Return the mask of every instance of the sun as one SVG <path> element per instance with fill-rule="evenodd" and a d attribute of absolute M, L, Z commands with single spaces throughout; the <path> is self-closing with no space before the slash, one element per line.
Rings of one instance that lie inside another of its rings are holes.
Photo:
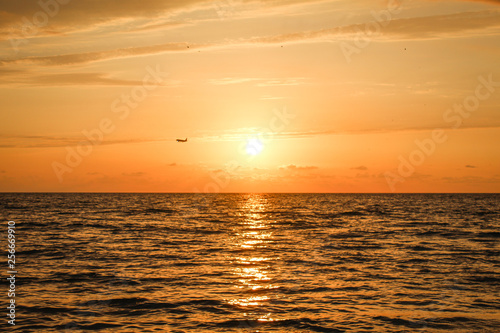
<path fill-rule="evenodd" d="M 255 138 L 251 138 L 247 140 L 246 149 L 247 154 L 254 156 L 259 154 L 263 150 L 264 146 L 262 142 L 259 139 Z"/>

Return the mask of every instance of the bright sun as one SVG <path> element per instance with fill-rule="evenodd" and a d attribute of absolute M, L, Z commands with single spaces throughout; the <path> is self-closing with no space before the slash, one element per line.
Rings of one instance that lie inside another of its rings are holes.
<path fill-rule="evenodd" d="M 252 138 L 247 140 L 246 149 L 247 154 L 252 155 L 257 155 L 262 151 L 264 147 L 262 142 L 258 139 L 256 138 Z"/>

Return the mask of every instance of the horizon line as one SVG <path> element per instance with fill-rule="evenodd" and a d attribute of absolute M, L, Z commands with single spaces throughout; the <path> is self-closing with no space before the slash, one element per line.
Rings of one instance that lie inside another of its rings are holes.
<path fill-rule="evenodd" d="M 104 192 L 106 191 L 98 192 L 65 192 L 61 191 L 57 192 L 31 191 L 7 191 L 9 192 L 0 191 L 0 194 L 500 194 L 500 192 Z"/>

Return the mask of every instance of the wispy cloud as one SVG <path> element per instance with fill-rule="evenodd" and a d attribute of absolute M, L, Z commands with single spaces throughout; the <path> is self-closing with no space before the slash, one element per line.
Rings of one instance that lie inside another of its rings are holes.
<path fill-rule="evenodd" d="M 287 132 L 281 132 L 273 133 L 268 131 L 268 129 L 256 127 L 252 128 L 242 128 L 234 130 L 224 131 L 216 135 L 210 134 L 198 135 L 195 139 L 206 141 L 242 141 L 248 139 L 248 138 L 259 137 L 265 140 L 270 139 L 274 140 L 287 139 L 301 139 L 334 135 L 356 135 L 377 134 L 396 133 L 419 132 L 427 132 L 435 130 L 438 126 L 424 126 L 418 127 L 393 128 L 389 127 L 383 128 L 364 128 L 348 130 L 327 130 L 323 131 L 319 130 Z M 492 125 L 476 126 L 463 126 L 457 129 L 452 130 L 456 131 L 482 129 L 496 129 L 500 128 L 500 124 L 490 124 Z"/>
<path fill-rule="evenodd" d="M 0 137 L 0 148 L 50 148 L 71 147 L 79 145 L 85 139 L 80 136 L 46 136 L 28 135 L 8 136 L 4 135 Z M 133 138 L 135 139 L 106 140 L 99 144 L 100 145 L 131 144 L 170 141 L 174 141 L 174 139 L 163 139 L 158 138 L 154 139 L 148 138 Z"/>
<path fill-rule="evenodd" d="M 101 3 L 96 4 L 94 1 L 79 0 L 81 1 L 72 1 L 63 5 L 59 5 L 57 10 L 53 8 L 49 10 L 56 13 L 50 20 L 50 24 L 41 29 L 40 33 L 44 34 L 48 32 L 57 33 L 64 33 L 86 29 L 90 26 L 97 26 L 110 25 L 116 23 L 120 24 L 127 20 L 134 19 L 148 18 L 152 20 L 156 18 L 169 17 L 179 13 L 193 10 L 196 6 L 205 3 L 205 0 L 172 0 L 168 1 L 160 0 L 151 0 L 139 2 L 134 0 L 107 0 L 105 4 Z M 8 32 L 19 30 L 23 23 L 23 17 L 30 19 L 36 13 L 44 10 L 40 5 L 38 1 L 22 0 L 14 1 L 4 0 L 0 0 L 0 39 L 8 39 Z"/>
<path fill-rule="evenodd" d="M 279 86 L 288 86 L 305 84 L 306 78 L 263 78 L 241 77 L 225 77 L 227 78 L 211 79 L 210 78 L 209 83 L 215 85 L 223 85 L 238 84 L 250 82 L 257 82 L 256 85 L 260 87 Z"/>
<path fill-rule="evenodd" d="M 186 26 L 194 24 L 186 21 L 173 21 L 175 22 L 167 21 L 168 22 L 163 21 L 159 21 L 157 22 L 149 22 L 145 24 L 139 26 L 133 29 L 132 30 L 136 32 L 144 31 L 159 30 L 159 29 L 163 30 L 171 28 L 185 27 Z M 125 31 L 125 33 L 130 32 L 130 29 L 129 31 Z"/>
<path fill-rule="evenodd" d="M 463 1 L 474 2 L 480 2 L 492 4 L 500 5 L 500 0 L 465 0 Z"/>
<path fill-rule="evenodd" d="M 417 40 L 468 37 L 479 35 L 500 34 L 500 11 L 492 10 L 487 11 L 469 12 L 453 14 L 433 16 L 417 17 L 401 19 L 394 19 L 385 27 L 381 27 L 380 34 L 374 34 L 370 35 L 370 39 L 386 40 L 405 39 Z M 249 42 L 260 44 L 271 44 L 293 42 L 301 42 L 315 40 L 347 40 L 355 38 L 359 38 L 359 33 L 363 33 L 366 28 L 365 23 L 318 30 L 292 33 L 272 36 L 256 37 L 249 40 Z"/>
<path fill-rule="evenodd" d="M 283 166 L 279 168 L 280 170 L 297 171 L 308 171 L 318 169 L 318 167 L 316 166 L 298 166 L 294 164 L 290 164 L 290 165 Z"/>
<path fill-rule="evenodd" d="M 146 176 L 148 174 L 144 172 L 132 172 L 130 173 L 122 173 L 122 176 L 127 177 L 133 177 L 133 178 Z"/>
<path fill-rule="evenodd" d="M 305 82 L 306 78 L 285 78 L 283 79 L 275 79 L 267 80 L 256 85 L 263 87 L 274 86 L 292 86 L 305 84 Z"/>
<path fill-rule="evenodd" d="M 298 6 L 306 6 L 317 3 L 328 2 L 327 0 L 236 0 L 231 2 L 224 0 L 217 1 L 197 0 L 150 0 L 139 2 L 135 0 L 108 0 L 104 3 L 98 3 L 88 0 L 78 0 L 49 9 L 53 13 L 57 13 L 50 16 L 50 24 L 44 27 L 38 27 L 37 37 L 60 35 L 110 27 L 113 32 L 120 33 L 125 29 L 129 32 L 137 32 L 153 30 L 176 28 L 183 25 L 193 24 L 197 21 L 203 21 L 220 18 L 221 12 L 230 12 L 239 14 L 223 18 L 227 19 L 231 17 L 244 18 L 260 17 L 278 13 L 282 13 L 282 9 L 288 8 L 297 10 Z M 11 33 L 21 33 L 24 23 L 23 18 L 31 19 L 35 13 L 44 11 L 38 0 L 0 0 L 0 40 L 7 40 Z M 178 18 L 188 15 L 197 19 L 190 22 Z"/>
<path fill-rule="evenodd" d="M 255 81 L 262 80 L 258 78 L 247 78 L 229 77 L 225 77 L 227 78 L 211 79 L 208 81 L 210 84 L 217 85 L 226 85 L 237 84 Z"/>
<path fill-rule="evenodd" d="M 154 45 L 81 53 L 47 56 L 29 57 L 0 61 L 0 65 L 17 64 L 35 64 L 47 66 L 74 65 L 119 58 L 141 56 L 170 52 L 187 52 L 207 48 L 230 48 L 248 45 L 294 42 L 304 42 L 316 40 L 348 40 L 353 38 L 366 27 L 363 23 L 326 29 L 278 35 L 258 37 L 240 40 L 227 40 L 217 43 L 211 43 L 203 44 L 199 43 L 175 42 Z M 470 12 L 446 15 L 397 19 L 393 20 L 390 25 L 382 29 L 380 35 L 371 37 L 381 40 L 414 39 L 412 40 L 467 37 L 479 35 L 500 34 L 500 11 L 489 10 L 489 11 Z M 299 81 L 270 81 L 262 84 L 275 85 L 288 85 L 299 84 Z M 237 78 L 226 78 L 221 81 L 214 81 L 213 84 L 225 84 L 238 83 Z"/>
<path fill-rule="evenodd" d="M 496 176 L 491 177 L 471 176 L 465 176 L 461 177 L 443 177 L 441 178 L 444 182 L 449 183 L 470 184 L 496 184 L 500 183 L 500 177 Z"/>
<path fill-rule="evenodd" d="M 127 80 L 109 77 L 108 75 L 101 73 L 76 73 L 54 74 L 35 74 L 27 72 L 18 72 L 21 74 L 14 76 L 5 76 L 0 85 L 10 85 L 14 84 L 31 85 L 35 86 L 39 85 L 46 86 L 89 85 L 114 86 L 134 86 L 142 84 L 142 81 Z"/>
<path fill-rule="evenodd" d="M 270 133 L 261 128 L 256 127 L 254 128 L 243 128 L 232 130 L 223 131 L 219 134 L 202 134 L 190 136 L 190 140 L 195 141 L 208 141 L 213 142 L 236 141 L 244 141 L 250 138 L 260 137 L 264 140 L 302 139 L 325 136 L 336 135 L 359 135 L 430 131 L 434 130 L 436 127 L 394 128 L 377 129 L 379 128 L 353 130 L 335 131 L 306 131 Z M 73 136 L 59 136 L 13 135 L 15 136 L 0 135 L 0 148 L 45 148 L 75 146 L 82 142 L 83 137 L 77 135 Z M 175 141 L 175 136 L 171 138 L 140 138 L 105 140 L 99 145 L 134 144 L 139 143 L 162 142 Z M 471 130 L 478 129 L 500 129 L 500 125 L 476 126 L 462 127 L 453 131 Z M 353 170 L 363 170 L 364 166 L 353 168 Z M 467 168 L 474 167 L 474 166 L 468 164 Z"/>
<path fill-rule="evenodd" d="M 168 52 L 186 52 L 194 49 L 207 47 L 211 45 L 203 44 L 190 44 L 183 42 L 181 43 L 169 43 L 157 45 L 125 48 L 103 51 L 49 56 L 29 57 L 24 58 L 0 61 L 0 65 L 17 64 L 36 64 L 48 66 L 74 65 L 119 58 L 147 55 Z"/>
<path fill-rule="evenodd" d="M 267 96 L 263 96 L 259 99 L 264 100 L 278 100 L 285 99 L 285 97 L 279 96 L 273 96 L 265 95 Z"/>
<path fill-rule="evenodd" d="M 14 86 L 18 85 L 23 86 L 42 86 L 46 87 L 51 86 L 109 86 L 139 86 L 143 84 L 143 81 L 137 80 L 126 79 L 115 77 L 109 74 L 93 72 L 84 73 L 80 72 L 64 73 L 38 73 L 34 71 L 24 70 L 3 70 L 0 67 L 0 75 L 2 75 L 2 81 L 0 81 L 0 86 Z M 177 80 L 163 80 L 165 81 L 158 85 L 165 86 L 179 86 L 181 83 Z"/>

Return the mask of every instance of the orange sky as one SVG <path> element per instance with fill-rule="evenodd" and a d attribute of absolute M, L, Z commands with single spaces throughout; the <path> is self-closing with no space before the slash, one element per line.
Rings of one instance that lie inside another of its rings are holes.
<path fill-rule="evenodd" d="M 108 0 L 98 7 L 89 1 L 47 0 L 41 2 L 0 0 L 0 158 L 0 191 L 129 192 L 498 192 L 500 188 L 500 158 L 498 147 L 500 135 L 500 1 L 413 1 L 283 0 L 159 1 Z M 178 143 L 174 140 L 188 137 L 188 143 Z"/>

